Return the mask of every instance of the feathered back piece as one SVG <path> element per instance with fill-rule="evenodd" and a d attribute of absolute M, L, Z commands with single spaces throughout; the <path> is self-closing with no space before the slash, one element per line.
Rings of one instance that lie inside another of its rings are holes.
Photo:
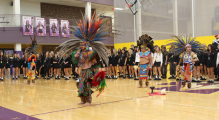
<path fill-rule="evenodd" d="M 36 48 L 37 50 L 37 43 L 36 36 L 34 33 L 34 38 L 33 40 L 31 36 L 30 35 L 31 41 L 32 42 L 28 45 L 30 46 L 25 49 L 25 53 L 29 54 L 28 55 L 32 53 L 33 54 L 37 54 Z"/>
<path fill-rule="evenodd" d="M 113 33 L 109 32 L 109 28 L 110 29 L 113 27 L 111 26 L 104 27 L 103 24 L 107 21 L 104 21 L 102 15 L 98 15 L 94 13 L 90 21 L 89 18 L 86 17 L 78 23 L 78 27 L 75 28 L 73 34 L 79 39 L 72 39 L 65 42 L 61 44 L 58 48 L 60 48 L 59 53 L 60 56 L 63 57 L 63 55 L 68 54 L 72 51 L 79 48 L 81 42 L 85 43 L 87 45 L 87 49 L 88 51 L 88 47 L 92 47 L 93 50 L 97 52 L 98 56 L 102 59 L 107 63 L 108 63 L 108 58 L 106 52 L 108 50 L 101 41 L 105 40 L 104 37 L 111 36 L 113 36 Z M 62 53 L 63 52 L 65 53 Z"/>
<path fill-rule="evenodd" d="M 195 38 L 193 38 L 189 36 L 190 37 L 186 36 L 179 37 L 177 36 L 172 36 L 174 37 L 173 41 L 175 42 L 172 42 L 166 45 L 167 46 L 173 46 L 173 45 L 176 47 L 172 48 L 172 52 L 176 53 L 174 54 L 177 55 L 181 54 L 181 53 L 186 51 L 186 47 L 191 46 L 192 51 L 196 53 L 196 54 L 200 54 L 198 53 L 203 52 L 203 47 L 199 41 L 195 41 Z"/>
<path fill-rule="evenodd" d="M 139 36 L 139 40 L 137 41 L 137 45 L 140 49 L 142 46 L 148 47 L 146 48 L 150 48 L 151 51 L 153 51 L 154 45 L 153 46 L 154 43 L 153 38 L 147 34 L 142 35 L 140 38 Z"/>

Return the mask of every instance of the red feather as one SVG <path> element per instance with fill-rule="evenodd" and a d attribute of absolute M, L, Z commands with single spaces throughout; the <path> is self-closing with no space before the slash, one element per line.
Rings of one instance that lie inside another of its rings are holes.
<path fill-rule="evenodd" d="M 105 72 L 103 71 L 99 72 L 95 75 L 95 76 L 92 82 L 92 86 L 96 87 L 97 86 L 101 83 L 100 82 L 98 79 L 99 77 L 102 81 L 105 77 Z"/>

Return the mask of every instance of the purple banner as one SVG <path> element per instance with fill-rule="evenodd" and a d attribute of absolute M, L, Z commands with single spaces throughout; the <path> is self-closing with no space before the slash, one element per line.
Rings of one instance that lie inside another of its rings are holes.
<path fill-rule="evenodd" d="M 23 35 L 33 35 L 33 17 L 25 16 L 24 15 L 22 20 L 23 26 Z"/>
<path fill-rule="evenodd" d="M 35 23 L 36 27 L 36 30 L 37 36 L 46 36 L 46 19 L 44 18 L 36 18 L 36 25 Z"/>
<path fill-rule="evenodd" d="M 59 24 L 58 19 L 50 19 L 50 36 L 59 36 Z"/>
<path fill-rule="evenodd" d="M 64 37 L 70 37 L 69 28 L 69 21 L 67 20 L 61 20 L 61 36 Z"/>

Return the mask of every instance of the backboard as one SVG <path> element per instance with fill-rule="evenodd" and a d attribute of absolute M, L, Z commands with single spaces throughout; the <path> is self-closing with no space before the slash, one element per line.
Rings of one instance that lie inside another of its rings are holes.
<path fill-rule="evenodd" d="M 139 0 L 125 0 L 126 4 L 126 6 L 130 8 L 130 9 L 134 15 L 137 13 L 138 9 L 142 8 L 141 7 L 141 4 Z"/>
<path fill-rule="evenodd" d="M 147 12 L 152 5 L 153 5 L 152 0 L 139 0 L 139 2 L 140 2 L 142 6 L 141 6 L 144 11 Z"/>

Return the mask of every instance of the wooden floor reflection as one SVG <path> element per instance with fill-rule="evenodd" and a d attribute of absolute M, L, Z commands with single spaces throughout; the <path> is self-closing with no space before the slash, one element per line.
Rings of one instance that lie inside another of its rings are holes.
<path fill-rule="evenodd" d="M 215 82 L 215 84 L 207 84 L 206 82 L 198 83 L 192 83 L 192 87 L 191 89 L 181 86 L 181 83 L 174 80 L 150 81 L 150 86 L 155 86 L 157 92 L 164 88 L 167 89 L 167 95 L 157 96 L 149 96 L 148 93 L 151 92 L 150 88 L 138 88 L 138 81 L 129 79 L 107 80 L 107 85 L 108 87 L 102 95 L 96 98 L 97 93 L 95 93 L 91 96 L 93 97 L 92 106 L 86 107 L 76 104 L 80 101 L 77 94 L 76 82 L 72 79 L 68 81 L 51 79 L 50 80 L 38 79 L 35 85 L 27 85 L 25 80 L 21 79 L 15 80 L 11 80 L 10 78 L 6 78 L 4 82 L 0 82 L 0 106 L 35 118 L 46 120 L 120 120 L 144 120 L 142 119 L 152 120 L 218 120 L 219 116 L 219 82 Z"/>

